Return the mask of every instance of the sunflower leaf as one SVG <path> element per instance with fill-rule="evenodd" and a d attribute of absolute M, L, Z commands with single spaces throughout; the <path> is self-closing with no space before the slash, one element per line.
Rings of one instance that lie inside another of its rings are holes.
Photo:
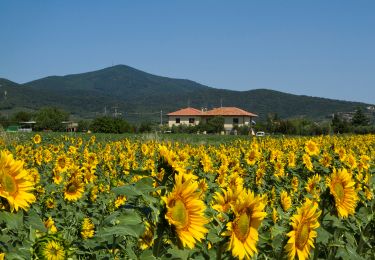
<path fill-rule="evenodd" d="M 0 212 L 0 222 L 4 222 L 8 228 L 13 229 L 15 229 L 21 227 L 23 224 L 23 211 L 20 211 L 16 213 L 4 212 Z"/>
<path fill-rule="evenodd" d="M 122 226 L 124 225 L 128 226 L 129 225 L 136 225 L 142 223 L 142 219 L 138 213 L 133 210 L 127 210 L 124 212 L 119 216 L 118 216 L 117 220 L 121 223 L 118 224 Z"/>
<path fill-rule="evenodd" d="M 143 252 L 139 258 L 139 259 L 146 260 L 154 260 L 156 259 L 154 255 L 153 257 L 152 250 L 147 250 L 143 251 Z"/>
<path fill-rule="evenodd" d="M 35 229 L 43 232 L 47 232 L 47 230 L 42 220 L 35 211 L 32 210 L 31 209 L 26 217 L 26 221 L 27 225 Z"/>
<path fill-rule="evenodd" d="M 332 234 L 330 233 L 325 229 L 321 226 L 317 229 L 317 231 L 318 235 L 316 241 L 318 243 L 320 243 L 327 244 L 330 239 L 332 238 Z"/>
<path fill-rule="evenodd" d="M 171 259 L 172 258 L 173 259 L 178 258 L 176 259 L 186 260 L 188 259 L 191 252 L 192 252 L 191 250 L 183 249 L 181 250 L 176 247 L 175 247 L 168 249 L 168 253 L 172 255 Z"/>
<path fill-rule="evenodd" d="M 136 183 L 135 184 L 134 188 L 135 186 L 136 191 L 138 191 L 142 193 L 148 193 L 153 191 L 156 189 L 153 186 L 154 179 L 153 181 L 153 179 L 149 177 L 144 177 L 146 178 L 143 178 Z"/>

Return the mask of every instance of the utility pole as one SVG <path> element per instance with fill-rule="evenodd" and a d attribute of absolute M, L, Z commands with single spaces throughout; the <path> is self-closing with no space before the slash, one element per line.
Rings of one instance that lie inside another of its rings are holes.
<path fill-rule="evenodd" d="M 160 125 L 162 126 L 163 125 L 162 116 L 162 109 L 160 112 Z"/>

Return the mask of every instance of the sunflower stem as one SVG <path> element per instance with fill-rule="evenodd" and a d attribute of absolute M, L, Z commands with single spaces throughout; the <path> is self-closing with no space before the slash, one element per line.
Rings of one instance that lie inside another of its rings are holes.
<path fill-rule="evenodd" d="M 222 248 L 222 243 L 220 242 L 218 247 L 217 248 L 217 253 L 216 258 L 217 260 L 221 260 Z"/>
<path fill-rule="evenodd" d="M 320 204 L 321 208 L 321 213 L 319 222 L 322 223 L 323 223 L 324 214 L 325 208 L 326 200 L 322 199 Z M 316 246 L 314 252 L 314 260 L 318 259 L 320 251 L 319 243 L 316 243 Z"/>
<path fill-rule="evenodd" d="M 113 256 L 115 254 L 116 242 L 116 235 L 113 235 L 112 251 Z"/>

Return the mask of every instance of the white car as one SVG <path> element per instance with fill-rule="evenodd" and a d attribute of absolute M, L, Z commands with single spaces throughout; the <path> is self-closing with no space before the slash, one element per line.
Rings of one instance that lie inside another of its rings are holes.
<path fill-rule="evenodd" d="M 264 136 L 265 136 L 265 132 L 261 131 L 260 131 L 256 133 L 256 136 L 261 136 L 259 137 Z"/>

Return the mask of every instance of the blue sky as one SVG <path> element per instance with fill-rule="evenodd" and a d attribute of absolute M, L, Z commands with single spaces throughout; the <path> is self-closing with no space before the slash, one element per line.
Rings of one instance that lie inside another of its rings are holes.
<path fill-rule="evenodd" d="M 21 83 L 52 75 L 63 75 L 91 71 L 117 64 L 125 64 L 157 75 L 190 79 L 209 86 L 237 90 L 247 90 L 259 88 L 273 89 L 290 93 L 375 103 L 375 1 L 318 0 L 210 1 L 197 0 L 181 1 L 69 1 L 34 1 L 2 0 L 0 4 L 0 76 Z"/>

